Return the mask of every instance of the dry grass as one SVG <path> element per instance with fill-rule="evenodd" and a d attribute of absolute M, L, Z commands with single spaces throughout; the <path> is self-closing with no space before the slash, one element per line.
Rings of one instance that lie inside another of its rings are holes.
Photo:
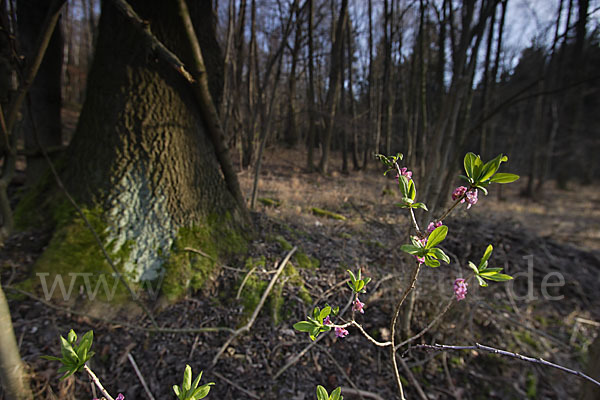
<path fill-rule="evenodd" d="M 345 215 L 353 226 L 363 224 L 365 215 L 384 223 L 397 223 L 405 217 L 394 210 L 393 204 L 399 200 L 397 189 L 393 179 L 382 175 L 383 167 L 376 161 L 372 161 L 367 171 L 352 171 L 349 175 L 341 174 L 341 156 L 334 153 L 330 176 L 324 176 L 316 172 L 310 173 L 305 172 L 306 155 L 304 151 L 273 148 L 266 151 L 259 187 L 259 196 L 278 200 L 283 203 L 277 208 L 257 204 L 257 209 L 279 218 L 311 224 L 334 225 L 338 222 L 311 215 L 311 207 L 318 207 Z M 553 181 L 546 183 L 543 199 L 535 201 L 522 197 L 520 193 L 525 185 L 525 178 L 516 183 L 502 186 L 502 199 L 499 199 L 499 185 L 492 187 L 489 197 L 481 196 L 479 204 L 468 213 L 486 216 L 491 213 L 516 221 L 529 230 L 541 236 L 568 243 L 587 250 L 600 250 L 600 192 L 593 185 L 587 186 L 572 185 L 568 190 L 559 190 Z M 253 170 L 247 170 L 240 174 L 242 189 L 249 199 L 252 190 Z"/>

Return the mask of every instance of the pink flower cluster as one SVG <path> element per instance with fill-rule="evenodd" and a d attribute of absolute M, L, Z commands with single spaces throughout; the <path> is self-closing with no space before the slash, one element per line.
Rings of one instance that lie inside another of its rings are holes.
<path fill-rule="evenodd" d="M 405 167 L 404 167 L 400 169 L 400 175 L 406 176 L 408 180 L 411 180 L 412 178 L 412 171 L 407 171 L 409 170 Z"/>
<path fill-rule="evenodd" d="M 396 178 L 399 179 L 400 175 L 404 176 L 409 180 L 413 179 L 412 178 L 412 171 L 410 171 L 405 167 L 404 167 L 399 170 L 399 174 L 396 174 Z"/>
<path fill-rule="evenodd" d="M 419 239 L 416 240 L 420 243 L 422 247 L 425 247 L 426 243 L 427 243 L 428 239 L 427 237 Z M 423 264 L 425 261 L 425 257 L 416 256 L 415 254 L 414 258 L 418 260 L 419 264 Z"/>
<path fill-rule="evenodd" d="M 362 314 L 364 314 L 364 308 L 365 304 L 359 300 L 358 296 L 357 296 L 355 301 L 354 301 L 352 310 L 355 311 L 359 312 Z"/>
<path fill-rule="evenodd" d="M 456 297 L 458 301 L 465 299 L 467 292 L 467 287 L 468 285 L 463 278 L 459 278 L 455 280 L 454 285 L 454 292 Z"/>
<path fill-rule="evenodd" d="M 453 191 L 452 196 L 453 202 L 462 197 L 465 196 L 461 201 L 461 203 L 467 202 L 468 204 L 467 209 L 476 204 L 478 200 L 478 194 L 477 189 L 466 190 L 468 189 L 464 186 L 459 186 Z"/>
<path fill-rule="evenodd" d="M 428 226 L 427 231 L 429 234 L 431 233 L 437 228 L 443 225 L 442 221 L 437 221 L 439 222 L 430 222 Z"/>
<path fill-rule="evenodd" d="M 346 329 L 339 327 L 335 327 L 335 333 L 336 337 L 341 338 L 343 338 L 349 334 L 349 333 Z"/>

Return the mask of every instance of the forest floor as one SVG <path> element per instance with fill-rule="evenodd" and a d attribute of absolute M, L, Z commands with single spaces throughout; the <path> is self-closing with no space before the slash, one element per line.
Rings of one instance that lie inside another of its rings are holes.
<path fill-rule="evenodd" d="M 215 382 L 208 399 L 314 399 L 317 383 L 330 390 L 341 385 L 345 400 L 361 399 L 351 391 L 361 389 L 364 399 L 394 399 L 396 391 L 388 349 L 375 347 L 354 328 L 346 338 L 337 340 L 331 332 L 315 344 L 306 335 L 293 331 L 292 324 L 307 317 L 315 305 L 338 305 L 342 311 L 349 304 L 350 292 L 345 284 L 348 269 L 362 268 L 363 274 L 373 278 L 366 295 L 361 296 L 366 312 L 356 318 L 376 340 L 389 340 L 389 320 L 396 302 L 407 285 L 415 262 L 398 249 L 406 241 L 409 222 L 405 211 L 394 206 L 398 198 L 393 180 L 382 176 L 382 170 L 372 162 L 369 170 L 345 175 L 335 172 L 328 176 L 304 172 L 304 152 L 271 148 L 265 156 L 259 196 L 281 202 L 276 206 L 260 203 L 253 215 L 256 235 L 246 255 L 228 261 L 209 286 L 172 306 L 154 309 L 161 327 L 240 327 L 251 312 L 257 296 L 251 289 L 265 286 L 275 267 L 294 245 L 303 256 L 294 256 L 251 330 L 232 342 L 214 367 L 210 361 L 229 336 L 228 332 L 178 333 L 156 333 L 52 309 L 31 298 L 11 297 L 10 304 L 17 337 L 39 399 L 91 399 L 90 385 L 83 376 L 58 382 L 57 363 L 40 360 L 39 355 L 57 353 L 59 336 L 74 327 L 80 333 L 94 328 L 96 356 L 90 364 L 112 394 L 122 392 L 128 400 L 147 398 L 126 356 L 132 354 L 156 399 L 174 398 L 171 386 L 179 383 L 186 362 L 197 372 L 204 369 L 203 382 Z M 466 345 L 480 343 L 541 358 L 578 370 L 585 369 L 588 347 L 600 331 L 600 191 L 591 186 L 559 191 L 549 182 L 543 200 L 534 202 L 518 196 L 523 183 L 506 186 L 499 201 L 496 186 L 468 212 L 463 207 L 445 222 L 451 231 L 442 246 L 453 262 L 436 269 L 425 267 L 419 276 L 410 319 L 402 312 L 403 339 L 422 330 L 449 301 L 453 305 L 439 324 L 413 343 Z M 477 351 L 433 352 L 405 348 L 401 353 L 407 367 L 429 399 L 501 399 L 514 398 L 559 399 L 576 398 L 582 379 L 550 368 Z M 23 232 L 8 241 L 0 256 L 2 283 L 10 287 L 25 275 L 49 239 L 46 232 Z M 466 301 L 455 301 L 452 288 L 454 278 L 468 276 L 467 260 L 477 263 L 488 243 L 495 244 L 490 263 L 517 277 L 512 283 L 492 283 L 484 289 L 471 282 Z M 151 325 L 141 314 L 124 311 L 113 318 L 143 328 Z M 346 220 L 337 220 L 312 214 L 313 206 L 341 214 Z M 252 181 L 251 170 L 240 173 L 243 191 L 250 197 Z M 414 384 L 405 380 L 408 399 L 420 398 Z M 254 265 L 253 275 L 240 290 L 241 283 Z M 560 283 L 564 284 L 543 289 L 543 283 Z M 400 374 L 410 378 L 403 367 Z"/>

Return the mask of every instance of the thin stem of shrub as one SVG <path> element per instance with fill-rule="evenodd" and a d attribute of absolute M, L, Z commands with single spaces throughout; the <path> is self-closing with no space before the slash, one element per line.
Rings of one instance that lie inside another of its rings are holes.
<path fill-rule="evenodd" d="M 524 361 L 554 368 L 567 373 L 575 375 L 588 381 L 600 387 L 600 382 L 581 372 L 547 361 L 541 358 L 537 358 L 523 355 L 517 353 L 495 348 L 477 343 L 475 345 L 463 346 L 446 345 L 440 344 L 427 345 L 425 344 L 412 347 L 412 349 L 424 349 L 440 351 L 463 350 L 480 350 L 499 355 L 515 358 Z"/>

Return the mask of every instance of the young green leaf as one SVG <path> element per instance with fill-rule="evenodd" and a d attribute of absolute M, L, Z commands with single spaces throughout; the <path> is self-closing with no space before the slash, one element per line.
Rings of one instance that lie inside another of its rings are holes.
<path fill-rule="evenodd" d="M 509 275 L 497 273 L 492 273 L 494 274 L 487 276 L 483 274 L 487 274 L 482 272 L 481 276 L 486 279 L 493 281 L 500 282 L 508 281 L 513 279 L 513 277 L 509 276 Z"/>
<path fill-rule="evenodd" d="M 411 208 L 418 208 L 422 209 L 426 211 L 428 211 L 428 210 L 427 206 L 423 203 L 419 202 L 415 203 L 414 202 L 411 206 Z"/>
<path fill-rule="evenodd" d="M 485 287 L 489 286 L 488 285 L 487 282 L 484 281 L 479 275 L 475 275 L 476 278 L 480 286 Z"/>
<path fill-rule="evenodd" d="M 438 267 L 441 265 L 440 261 L 434 258 L 429 255 L 425 256 L 425 264 L 428 266 L 433 268 Z"/>
<path fill-rule="evenodd" d="M 479 266 L 479 270 L 482 270 L 482 267 L 485 262 L 488 261 L 491 255 L 493 250 L 493 247 L 490 243 L 486 249 L 482 258 L 481 259 Z"/>
<path fill-rule="evenodd" d="M 329 396 L 326 390 L 323 386 L 319 385 L 317 387 L 317 399 L 320 400 L 329 400 Z"/>
<path fill-rule="evenodd" d="M 440 260 L 441 260 L 447 263 L 448 264 L 450 263 L 450 259 L 444 252 L 444 251 L 439 248 L 432 248 L 431 250 L 430 248 L 429 254 Z"/>
<path fill-rule="evenodd" d="M 323 321 L 323 319 L 324 319 L 329 315 L 331 311 L 331 307 L 329 306 L 325 306 L 321 311 L 319 315 L 319 321 Z"/>
<path fill-rule="evenodd" d="M 408 196 L 411 200 L 411 203 L 415 201 L 414 200 L 416 196 L 416 190 L 414 182 L 415 181 L 411 179 L 410 181 L 409 179 Z"/>
<path fill-rule="evenodd" d="M 312 323 L 307 321 L 302 321 L 295 323 L 293 326 L 293 328 L 301 332 L 311 332 L 315 326 L 316 325 Z"/>
<path fill-rule="evenodd" d="M 182 394 L 180 389 L 178 385 L 173 385 L 173 390 L 177 397 L 177 398 L 181 400 L 182 399 L 181 394 Z"/>
<path fill-rule="evenodd" d="M 192 375 L 192 371 L 191 366 L 190 366 L 186 364 L 186 366 L 184 372 L 182 386 L 183 391 L 186 393 L 191 389 Z"/>
<path fill-rule="evenodd" d="M 77 336 L 73 329 L 71 329 L 68 334 L 67 340 L 68 340 L 70 344 L 74 344 L 77 339 Z"/>
<path fill-rule="evenodd" d="M 478 266 L 474 266 L 476 265 L 470 261 L 468 263 L 469 268 L 470 268 L 476 273 L 474 274 L 478 274 L 479 272 L 478 268 L 476 267 Z"/>
<path fill-rule="evenodd" d="M 416 255 L 420 252 L 422 248 L 412 245 L 411 245 L 406 244 L 401 246 L 401 250 L 407 253 L 412 255 Z"/>
<path fill-rule="evenodd" d="M 329 396 L 329 400 L 342 400 L 343 398 L 341 395 L 341 387 L 338 387 L 332 392 L 330 398 Z"/>
<path fill-rule="evenodd" d="M 490 182 L 496 183 L 503 184 L 511 183 L 519 179 L 521 177 L 519 175 L 508 173 L 496 173 L 495 175 L 490 178 Z"/>
<path fill-rule="evenodd" d="M 448 227 L 445 225 L 443 225 L 438 227 L 429 235 L 428 240 L 425 246 L 425 248 L 430 249 L 434 247 L 445 239 L 448 232 Z"/>
<path fill-rule="evenodd" d="M 399 185 L 400 191 L 403 197 L 406 198 L 411 198 L 410 195 L 410 186 L 409 181 L 407 177 L 403 175 L 399 175 Z"/>
<path fill-rule="evenodd" d="M 474 174 L 474 168 L 475 160 L 477 157 L 474 153 L 470 152 L 469 152 L 465 155 L 464 160 L 464 166 L 466 174 L 468 178 L 473 178 Z"/>

